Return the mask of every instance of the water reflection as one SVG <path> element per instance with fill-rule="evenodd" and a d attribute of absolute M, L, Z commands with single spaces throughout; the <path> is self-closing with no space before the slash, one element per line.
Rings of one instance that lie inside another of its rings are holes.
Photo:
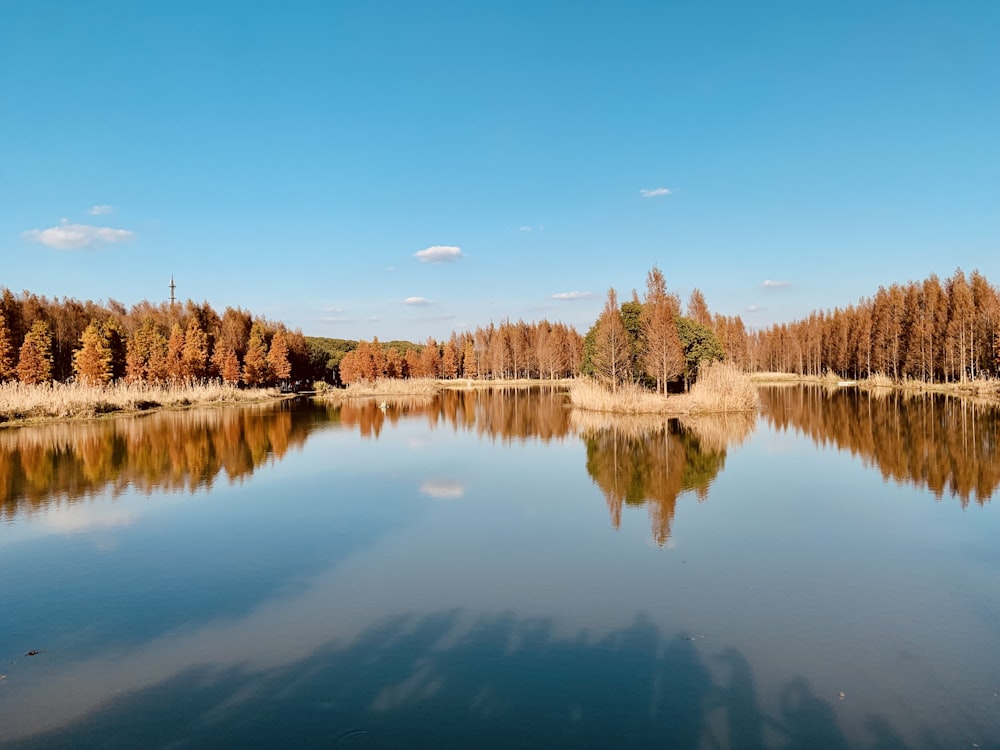
<path fill-rule="evenodd" d="M 10 519 L 20 513 L 30 513 L 54 501 L 73 502 L 105 492 L 116 496 L 131 488 L 147 494 L 157 490 L 193 491 L 210 488 L 221 473 L 231 482 L 242 480 L 267 460 L 281 459 L 291 448 L 303 445 L 312 423 L 307 414 L 284 402 L 238 408 L 217 408 L 158 413 L 140 417 L 95 422 L 55 424 L 0 431 L 0 517 Z"/>
<path fill-rule="evenodd" d="M 423 416 L 431 430 L 443 425 L 484 437 L 506 441 L 537 439 L 543 442 L 564 438 L 571 433 L 565 393 L 553 388 L 533 388 L 485 389 L 472 388 L 465 390 L 450 389 L 433 396 L 396 396 L 389 398 L 355 399 L 328 407 L 332 417 L 345 425 L 357 428 L 363 438 L 378 438 L 386 424 L 395 425 L 402 419 Z"/>
<path fill-rule="evenodd" d="M 832 445 L 862 457 L 866 464 L 877 466 L 884 479 L 928 488 L 938 499 L 947 494 L 959 498 L 964 508 L 973 497 L 980 506 L 988 501 L 1000 485 L 1000 408 L 937 394 L 909 394 L 891 391 L 861 391 L 853 388 L 828 390 L 816 387 L 770 387 L 761 389 L 763 413 L 771 426 L 782 430 L 793 429 L 808 436 L 818 445 Z"/>
<path fill-rule="evenodd" d="M 654 539 L 661 547 L 668 541 L 677 499 L 683 493 L 693 491 L 700 502 L 707 498 L 709 487 L 724 466 L 728 445 L 741 442 L 753 431 L 754 419 L 752 415 L 705 416 L 680 420 L 633 417 L 616 418 L 598 414 L 573 412 L 573 422 L 586 444 L 588 472 L 605 496 L 614 529 L 620 528 L 623 506 L 647 506 Z"/>

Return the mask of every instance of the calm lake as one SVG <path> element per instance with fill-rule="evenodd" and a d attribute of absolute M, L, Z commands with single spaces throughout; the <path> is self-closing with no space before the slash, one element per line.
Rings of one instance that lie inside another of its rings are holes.
<path fill-rule="evenodd" d="M 306 400 L 0 431 L 0 745 L 4 748 L 863 748 L 1000 748 L 1000 508 L 992 499 L 1000 485 L 1000 412 L 954 399 L 786 387 L 763 389 L 760 415 L 691 421 L 616 419 L 573 413 L 553 390 L 453 391 L 434 398 L 330 406 Z"/>

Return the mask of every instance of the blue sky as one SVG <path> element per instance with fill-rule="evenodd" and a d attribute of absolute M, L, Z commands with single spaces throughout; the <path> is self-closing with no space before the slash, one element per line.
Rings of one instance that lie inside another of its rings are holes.
<path fill-rule="evenodd" d="M 418 340 L 505 319 L 562 320 L 587 330 L 611 285 L 626 299 L 656 263 L 683 300 L 698 286 L 714 312 L 739 315 L 755 328 L 853 302 L 882 285 L 977 268 L 1000 284 L 1000 5 L 996 0 L 944 2 L 505 2 L 90 2 L 36 0 L 0 4 L 0 286 L 47 295 L 124 302 L 166 299 L 172 274 L 180 297 L 245 308 L 316 336 Z"/>

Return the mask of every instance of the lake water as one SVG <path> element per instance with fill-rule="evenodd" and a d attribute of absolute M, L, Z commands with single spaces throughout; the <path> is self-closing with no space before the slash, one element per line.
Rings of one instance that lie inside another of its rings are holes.
<path fill-rule="evenodd" d="M 0 431 L 0 745 L 4 748 L 881 748 L 1000 748 L 1000 510 L 991 499 L 1000 485 L 1000 417 L 995 409 L 939 397 L 909 398 L 792 387 L 764 389 L 760 416 L 697 421 L 621 420 L 572 413 L 555 391 L 450 392 L 433 399 L 403 399 L 381 410 L 374 401 L 335 407 L 306 400 Z"/>

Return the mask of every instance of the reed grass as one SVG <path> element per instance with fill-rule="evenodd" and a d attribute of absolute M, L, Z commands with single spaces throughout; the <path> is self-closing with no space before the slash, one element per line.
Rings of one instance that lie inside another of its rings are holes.
<path fill-rule="evenodd" d="M 415 378 L 405 379 L 381 378 L 374 381 L 362 381 L 351 384 L 344 388 L 331 388 L 316 394 L 318 398 L 335 401 L 345 399 L 384 396 L 432 396 L 438 393 L 443 387 L 438 381 L 432 378 Z"/>
<path fill-rule="evenodd" d="M 717 362 L 701 366 L 698 379 L 692 387 L 688 396 L 691 402 L 688 413 L 723 413 L 753 411 L 759 406 L 759 393 L 756 386 L 748 374 L 731 363 Z"/>
<path fill-rule="evenodd" d="M 596 381 L 587 379 L 572 382 L 569 389 L 570 401 L 574 407 L 592 411 L 625 414 L 652 414 L 673 415 L 723 413 L 755 410 L 759 404 L 759 395 L 756 387 L 749 375 L 733 365 L 726 363 L 714 363 L 703 366 L 698 380 L 688 394 L 661 395 L 653 393 L 635 384 L 623 384 L 615 393 Z"/>
<path fill-rule="evenodd" d="M 28 385 L 17 382 L 0 383 L 0 423 L 7 424 L 49 419 L 86 419 L 108 414 L 138 412 L 165 407 L 178 407 L 199 404 L 252 402 L 274 397 L 278 392 L 274 389 L 243 389 L 217 381 L 186 385 L 112 384 L 101 386 L 91 386 L 78 383 L 54 383 L 42 385 Z"/>

